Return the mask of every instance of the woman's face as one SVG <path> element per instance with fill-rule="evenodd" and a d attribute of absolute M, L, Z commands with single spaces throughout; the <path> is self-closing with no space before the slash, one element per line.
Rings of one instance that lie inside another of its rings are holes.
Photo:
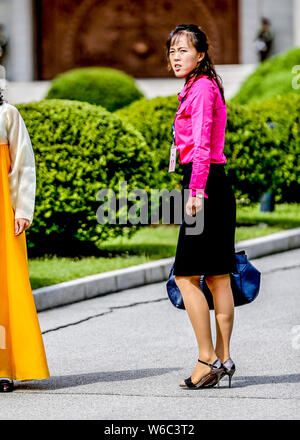
<path fill-rule="evenodd" d="M 185 77 L 193 70 L 195 69 L 199 61 L 204 58 L 205 52 L 198 52 L 185 33 L 176 36 L 171 43 L 169 54 L 170 63 L 176 77 L 180 78 Z"/>

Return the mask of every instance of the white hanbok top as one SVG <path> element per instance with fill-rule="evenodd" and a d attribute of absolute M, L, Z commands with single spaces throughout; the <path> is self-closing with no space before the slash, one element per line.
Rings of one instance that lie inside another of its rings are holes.
<path fill-rule="evenodd" d="M 0 107 L 0 145 L 8 144 L 9 148 L 11 163 L 11 167 L 8 175 L 9 183 L 10 195 L 12 206 L 15 212 L 15 218 L 27 218 L 32 224 L 35 204 L 36 180 L 36 174 L 34 153 L 29 135 L 23 119 L 17 108 L 10 104 L 4 102 Z"/>

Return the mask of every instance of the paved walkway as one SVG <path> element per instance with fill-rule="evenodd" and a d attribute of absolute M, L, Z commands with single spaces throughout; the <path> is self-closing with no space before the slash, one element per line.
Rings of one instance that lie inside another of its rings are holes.
<path fill-rule="evenodd" d="M 23 103 L 43 99 L 49 89 L 50 81 L 36 81 L 27 83 L 19 82 L 8 82 L 5 94 L 6 99 L 13 104 Z M 216 68 L 218 74 L 222 77 L 225 91 L 225 96 L 228 100 L 237 92 L 241 84 L 251 72 L 255 69 L 256 65 L 218 65 Z M 166 96 L 179 93 L 184 83 L 184 80 L 174 78 L 168 79 L 163 79 L 137 79 L 136 82 L 147 98 L 153 98 L 157 96 Z"/>
<path fill-rule="evenodd" d="M 300 249 L 291 251 L 253 260 L 262 273 L 261 293 L 254 303 L 235 309 L 235 322 L 231 354 L 237 365 L 237 370 L 233 380 L 233 388 L 227 388 L 227 378 L 222 380 L 220 388 L 193 391 L 179 389 L 179 382 L 191 373 L 197 358 L 194 336 L 185 311 L 177 310 L 172 306 L 166 296 L 164 282 L 121 292 L 40 313 L 39 317 L 44 337 L 51 376 L 50 380 L 24 383 L 18 382 L 14 393 L 0 396 L 0 419 L 104 419 L 111 420 L 158 419 L 200 420 L 205 419 L 298 419 L 300 407 L 299 363 L 300 345 Z"/>

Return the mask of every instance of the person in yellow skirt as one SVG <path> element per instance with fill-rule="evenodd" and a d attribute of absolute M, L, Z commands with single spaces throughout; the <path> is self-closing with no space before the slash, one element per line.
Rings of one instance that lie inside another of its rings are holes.
<path fill-rule="evenodd" d="M 49 378 L 49 373 L 43 341 L 29 279 L 26 241 L 25 232 L 31 225 L 34 211 L 36 183 L 35 160 L 31 142 L 26 126 L 17 108 L 4 101 L 0 92 L 0 253 L 1 257 L 0 266 L 0 392 L 8 392 L 14 389 L 14 379 L 23 381 Z"/>

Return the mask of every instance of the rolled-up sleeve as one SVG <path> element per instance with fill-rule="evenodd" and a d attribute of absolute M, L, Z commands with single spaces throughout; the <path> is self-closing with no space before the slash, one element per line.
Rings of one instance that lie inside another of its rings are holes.
<path fill-rule="evenodd" d="M 8 176 L 10 185 L 12 200 L 14 200 L 15 218 L 27 218 L 31 224 L 32 223 L 35 204 L 36 178 L 35 161 L 34 154 L 30 138 L 24 122 L 19 112 L 14 106 L 10 106 L 8 121 L 7 132 L 10 152 L 11 164 L 11 168 Z"/>
<path fill-rule="evenodd" d="M 212 81 L 208 79 L 201 79 L 194 85 L 196 86 L 193 92 L 193 96 L 190 104 L 191 108 L 191 117 L 194 148 L 192 171 L 189 187 L 190 189 L 190 195 L 194 196 L 197 192 L 202 192 L 205 198 L 209 197 L 205 192 L 205 188 L 210 168 L 211 148 L 211 139 L 213 120 L 213 112 L 216 95 Z"/>

